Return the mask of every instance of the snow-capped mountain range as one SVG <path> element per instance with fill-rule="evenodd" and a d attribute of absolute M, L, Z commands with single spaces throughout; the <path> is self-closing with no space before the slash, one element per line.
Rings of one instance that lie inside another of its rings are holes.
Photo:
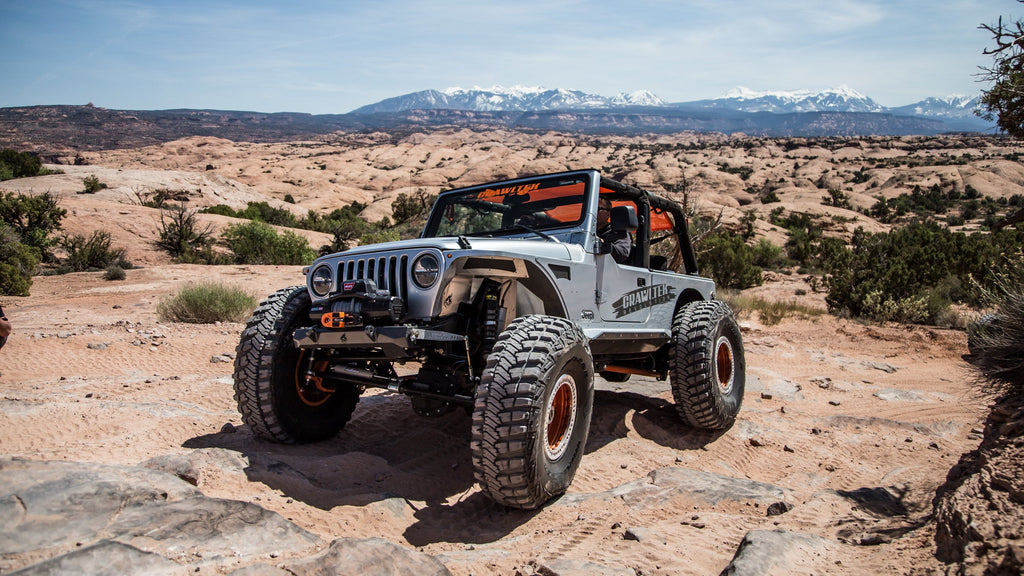
<path fill-rule="evenodd" d="M 602 109 L 638 106 L 666 106 L 665 102 L 649 91 L 643 90 L 631 93 L 621 93 L 613 97 L 607 97 L 574 90 L 516 86 L 509 88 L 496 86 L 489 88 L 476 87 L 469 89 L 454 87 L 441 90 L 425 90 L 387 99 L 358 109 L 353 113 L 362 114 L 384 112 L 397 112 L 416 109 L 452 109 L 482 111 L 527 111 L 573 109 Z"/>
<path fill-rule="evenodd" d="M 974 112 L 979 106 L 979 96 L 972 97 L 961 95 L 952 95 L 942 98 L 930 97 L 913 104 L 890 109 L 894 113 L 906 115 L 925 116 L 948 118 L 959 118 L 974 116 Z"/>
<path fill-rule="evenodd" d="M 742 87 L 731 89 L 724 97 L 679 104 L 685 107 L 694 107 L 726 109 L 748 112 L 765 112 L 782 113 L 831 111 L 854 112 L 885 112 L 886 108 L 878 104 L 866 95 L 844 85 L 837 88 L 831 88 L 817 92 L 806 90 L 782 91 L 757 91 Z"/>
<path fill-rule="evenodd" d="M 517 86 L 510 87 L 494 86 L 489 88 L 449 88 L 442 90 L 425 90 L 387 99 L 355 110 L 354 114 L 367 114 L 441 109 L 486 112 L 510 111 L 593 110 L 607 110 L 643 107 L 650 108 L 747 112 L 795 113 L 814 112 L 868 112 L 962 120 L 976 120 L 974 112 L 979 98 L 955 95 L 943 98 L 931 97 L 918 102 L 894 108 L 884 107 L 865 95 L 847 86 L 826 89 L 817 92 L 806 90 L 778 91 L 760 91 L 739 87 L 718 98 L 686 102 L 668 103 L 651 92 L 644 90 L 608 97 L 575 90 Z"/>

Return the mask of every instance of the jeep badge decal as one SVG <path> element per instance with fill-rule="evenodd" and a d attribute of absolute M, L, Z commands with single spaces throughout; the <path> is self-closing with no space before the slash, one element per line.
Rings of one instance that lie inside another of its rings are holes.
<path fill-rule="evenodd" d="M 665 284 L 659 284 L 630 291 L 612 303 L 616 319 L 633 313 L 644 308 L 651 307 L 667 302 L 674 301 L 675 297 L 675 287 Z"/>

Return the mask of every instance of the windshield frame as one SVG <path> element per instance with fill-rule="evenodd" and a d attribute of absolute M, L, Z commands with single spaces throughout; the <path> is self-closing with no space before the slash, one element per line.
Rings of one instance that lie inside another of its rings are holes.
<path fill-rule="evenodd" d="M 590 223 L 593 192 L 596 188 L 597 176 L 591 171 L 575 171 L 494 182 L 439 193 L 420 238 L 451 237 L 503 237 L 536 236 L 538 231 L 551 235 L 581 230 Z M 500 219 L 500 221 L 480 222 L 481 226 L 457 231 L 444 231 L 445 220 L 455 223 L 457 218 L 467 215 L 469 211 L 474 211 L 482 218 Z M 583 187 L 579 193 L 560 194 L 556 191 L 552 197 L 536 198 L 537 192 L 576 185 Z M 560 209 L 568 220 L 562 220 L 549 216 L 551 212 Z M 452 212 L 461 206 L 466 210 L 457 216 Z M 579 208 L 579 216 L 572 220 L 577 204 Z M 572 206 L 567 215 L 563 213 Z"/>

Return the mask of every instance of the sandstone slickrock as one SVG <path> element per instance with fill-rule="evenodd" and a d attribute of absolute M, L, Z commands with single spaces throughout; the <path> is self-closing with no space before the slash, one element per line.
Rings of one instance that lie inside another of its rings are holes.
<path fill-rule="evenodd" d="M 152 576 L 183 576 L 192 570 L 154 553 L 146 552 L 124 543 L 108 540 L 102 540 L 92 545 L 77 549 L 11 573 L 10 576 L 53 576 L 73 574 L 87 574 L 93 576 L 121 576 L 130 574 Z"/>
<path fill-rule="evenodd" d="M 357 539 L 347 538 L 333 541 L 328 550 L 316 556 L 286 565 L 289 572 L 298 576 L 402 576 L 414 574 L 418 576 L 452 576 L 444 564 L 432 557 L 397 545 L 380 538 Z"/>
<path fill-rule="evenodd" d="M 544 562 L 538 566 L 537 571 L 541 576 L 636 576 L 636 572 L 632 568 L 620 567 L 611 567 L 579 559 L 561 559 Z"/>
<path fill-rule="evenodd" d="M 784 488 L 760 482 L 678 467 L 668 467 L 653 471 L 644 478 L 624 484 L 606 491 L 592 494 L 569 493 L 557 501 L 557 505 L 575 505 L 590 498 L 619 498 L 631 508 L 640 509 L 663 506 L 675 497 L 685 497 L 694 501 L 714 505 L 722 501 L 753 502 L 768 504 L 785 499 L 790 495 L 790 491 Z"/>
<path fill-rule="evenodd" d="M 827 560 L 826 556 L 829 548 L 829 542 L 821 537 L 810 534 L 780 530 L 755 530 L 746 534 L 730 564 L 721 572 L 720 576 L 761 576 L 792 572 L 796 566 L 806 567 L 825 564 Z"/>

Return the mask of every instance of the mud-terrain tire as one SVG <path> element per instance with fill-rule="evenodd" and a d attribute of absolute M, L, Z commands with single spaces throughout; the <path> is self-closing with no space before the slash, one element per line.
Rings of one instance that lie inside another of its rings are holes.
<path fill-rule="evenodd" d="M 471 450 L 475 476 L 483 491 L 500 504 L 521 509 L 534 509 L 567 490 L 583 455 L 590 424 L 594 393 L 593 361 L 585 336 L 577 326 L 565 319 L 536 315 L 517 318 L 499 337 L 487 359 L 481 382 L 478 387 L 472 418 Z"/>
<path fill-rule="evenodd" d="M 676 313 L 672 331 L 672 348 L 669 360 L 671 385 L 677 411 L 689 425 L 706 430 L 726 430 L 732 426 L 741 407 L 745 384 L 745 361 L 740 329 L 728 305 L 720 301 L 697 301 L 684 306 Z"/>
<path fill-rule="evenodd" d="M 305 286 L 295 286 L 277 291 L 260 304 L 247 323 L 236 350 L 234 377 L 235 398 L 243 420 L 258 437 L 282 443 L 305 443 L 331 438 L 341 430 L 350 418 L 359 398 L 359 392 L 354 385 L 341 385 L 332 393 L 321 393 L 315 398 L 302 395 L 298 383 L 305 378 L 305 355 L 310 352 L 294 347 L 292 333 L 298 327 L 309 322 L 310 300 Z"/>

